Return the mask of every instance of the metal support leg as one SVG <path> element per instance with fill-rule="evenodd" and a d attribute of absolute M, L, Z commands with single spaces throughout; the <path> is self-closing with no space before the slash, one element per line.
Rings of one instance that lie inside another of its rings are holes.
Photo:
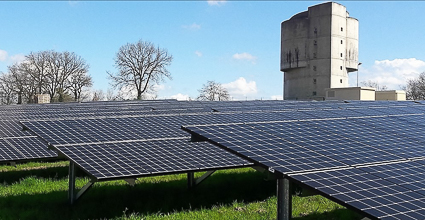
<path fill-rule="evenodd" d="M 291 185 L 289 180 L 285 178 L 281 178 L 277 179 L 277 220 L 290 220 L 292 216 L 292 197 L 290 189 Z"/>
<path fill-rule="evenodd" d="M 188 188 L 192 188 L 194 187 L 196 183 L 195 184 L 194 172 L 188 172 L 187 175 L 188 184 Z"/>
<path fill-rule="evenodd" d="M 91 186 L 95 183 L 92 181 L 88 182 L 87 184 L 82 187 L 80 191 L 76 194 L 75 193 L 75 179 L 76 181 L 75 174 L 75 164 L 71 161 L 70 160 L 69 167 L 69 181 L 68 198 L 71 205 L 75 203 L 75 201 L 83 195 L 87 190 L 91 188 Z"/>
<path fill-rule="evenodd" d="M 74 203 L 75 199 L 75 165 L 71 160 L 69 163 L 69 181 L 68 198 L 71 205 Z"/>

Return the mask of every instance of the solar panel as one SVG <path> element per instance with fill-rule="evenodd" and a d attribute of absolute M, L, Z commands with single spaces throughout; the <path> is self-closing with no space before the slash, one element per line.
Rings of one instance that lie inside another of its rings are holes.
<path fill-rule="evenodd" d="M 18 150 L 24 157 L 24 159 L 35 159 L 52 158 L 57 157 L 57 153 L 53 151 L 48 149 L 47 150 L 46 143 L 41 140 L 40 138 L 36 137 L 18 137 L 16 138 L 11 138 L 3 139 L 7 142 L 12 146 Z"/>
<path fill-rule="evenodd" d="M 350 168 L 348 169 L 336 170 L 302 174 L 291 174 L 290 178 L 307 185 L 347 205 L 355 208 L 380 219 L 425 219 L 425 199 L 423 195 L 416 192 L 413 192 L 409 189 L 356 168 Z"/>
<path fill-rule="evenodd" d="M 0 139 L 0 162 L 8 161 L 12 161 L 17 160 L 24 158 L 24 156 L 15 148 L 9 144 L 9 143 L 2 139 Z"/>
<path fill-rule="evenodd" d="M 41 141 L 38 137 L 14 137 L 12 138 L 0 139 L 0 162 L 5 162 L 27 160 L 34 159 L 53 158 L 58 156 L 54 151 L 48 150 L 45 143 Z"/>
<path fill-rule="evenodd" d="M 235 153 L 242 156 L 253 160 L 273 169 L 277 170 L 283 173 L 287 173 L 308 170 L 317 170 L 334 167 L 342 167 L 346 165 L 331 158 L 315 152 L 305 147 L 296 144 L 291 141 L 287 141 L 266 132 L 259 132 L 259 130 L 248 125 L 220 125 L 216 126 L 203 126 L 189 127 L 190 131 L 201 135 L 206 138 L 212 138 L 214 143 Z"/>
<path fill-rule="evenodd" d="M 208 170 L 213 169 L 222 169 L 226 168 L 250 165 L 250 163 L 208 143 L 188 143 L 189 139 L 171 139 L 167 140 L 143 141 L 98 144 L 91 144 L 79 146 L 61 146 L 55 147 L 59 152 L 69 158 L 89 174 L 99 180 L 132 177 L 138 177 L 152 175 L 158 175 Z"/>

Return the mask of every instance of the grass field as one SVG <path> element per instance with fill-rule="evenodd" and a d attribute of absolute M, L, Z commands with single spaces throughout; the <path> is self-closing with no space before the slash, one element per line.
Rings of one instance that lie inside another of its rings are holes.
<path fill-rule="evenodd" d="M 19 164 L 15 167 L 0 165 L 0 219 L 276 219 L 276 181 L 264 181 L 264 175 L 250 168 L 236 169 L 218 171 L 195 188 L 187 189 L 186 174 L 162 176 L 138 179 L 135 186 L 131 187 L 125 181 L 114 181 L 97 183 L 79 200 L 72 206 L 68 205 L 67 199 L 68 181 L 68 161 L 44 163 L 42 162 Z M 362 216 L 320 196 L 313 196 L 305 197 L 293 196 L 293 218 L 301 220 L 314 219 L 330 220 L 335 219 L 361 220 Z M 75 184 L 78 189 L 88 182 L 88 178 L 80 174 Z M 203 173 L 195 173 L 199 177 Z"/>

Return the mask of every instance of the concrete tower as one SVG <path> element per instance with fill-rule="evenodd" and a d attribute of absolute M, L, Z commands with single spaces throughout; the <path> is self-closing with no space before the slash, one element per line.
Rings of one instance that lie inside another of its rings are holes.
<path fill-rule="evenodd" d="M 307 11 L 302 12 L 295 15 L 281 24 L 281 61 L 280 68 L 284 73 L 284 98 L 290 100 L 323 100 L 325 96 L 325 88 L 331 88 L 348 87 L 348 73 L 358 70 L 358 20 L 350 17 L 345 6 L 334 2 L 328 2 L 321 4 L 309 7 Z"/>

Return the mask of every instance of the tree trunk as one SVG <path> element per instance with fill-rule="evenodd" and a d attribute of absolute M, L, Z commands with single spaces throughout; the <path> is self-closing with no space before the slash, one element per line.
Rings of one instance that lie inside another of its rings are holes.
<path fill-rule="evenodd" d="M 18 92 L 18 99 L 17 104 L 22 104 L 22 92 Z"/>
<path fill-rule="evenodd" d="M 75 102 L 79 101 L 78 98 L 77 91 L 74 91 L 74 101 L 77 101 Z"/>
<path fill-rule="evenodd" d="M 139 89 L 138 91 L 137 100 L 141 100 L 142 98 L 142 93 Z"/>

